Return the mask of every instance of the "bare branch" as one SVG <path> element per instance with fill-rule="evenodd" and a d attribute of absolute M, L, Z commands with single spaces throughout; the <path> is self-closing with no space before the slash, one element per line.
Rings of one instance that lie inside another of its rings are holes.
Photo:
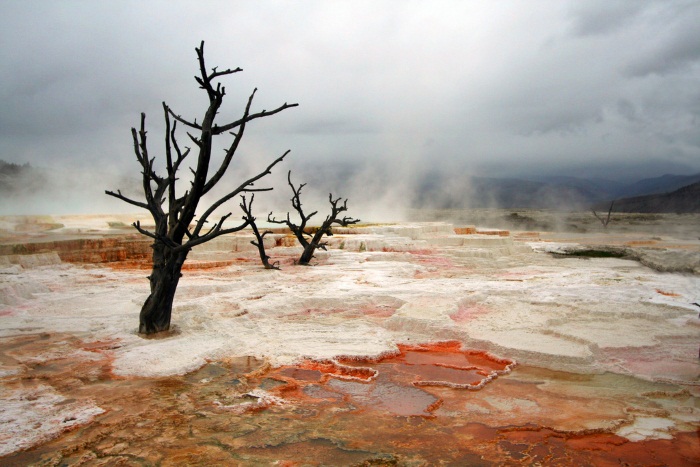
<path fill-rule="evenodd" d="M 173 249 L 173 251 L 181 251 L 184 249 L 190 249 L 196 246 L 207 242 L 217 237 L 231 233 L 237 232 L 243 229 L 248 226 L 248 222 L 243 222 L 243 223 L 235 227 L 224 229 L 217 230 L 216 232 L 211 232 L 206 235 L 197 237 L 189 241 L 184 244 Z"/>
<path fill-rule="evenodd" d="M 156 240 L 160 240 L 156 234 L 142 228 L 140 224 L 140 221 L 135 221 L 137 222 L 132 223 L 132 226 L 140 233 Z"/>
<path fill-rule="evenodd" d="M 135 206 L 148 210 L 149 210 L 149 206 L 147 204 L 130 199 L 123 195 L 120 190 L 117 190 L 117 194 L 111 191 L 105 190 L 105 194 L 109 195 Z"/>
<path fill-rule="evenodd" d="M 300 104 L 297 103 L 291 104 L 286 103 L 281 106 L 271 111 L 264 111 L 250 115 L 244 119 L 240 119 L 234 122 L 230 123 L 226 125 L 220 126 L 214 128 L 214 134 L 216 135 L 230 130 L 255 119 L 270 116 L 289 108 L 296 107 Z"/>
<path fill-rule="evenodd" d="M 347 216 L 342 218 L 338 218 L 339 214 L 347 210 L 347 199 L 340 205 L 341 198 L 334 199 L 331 193 L 329 196 L 329 202 L 331 205 L 331 214 L 327 215 L 321 226 L 312 233 L 308 232 L 306 228 L 308 221 L 318 212 L 315 211 L 310 214 L 306 215 L 303 210 L 300 197 L 302 189 L 306 184 L 301 184 L 297 187 L 291 182 L 291 171 L 289 171 L 287 179 L 293 193 L 291 201 L 294 209 L 301 220 L 299 226 L 291 221 L 289 212 L 287 213 L 286 220 L 278 220 L 273 217 L 272 213 L 268 214 L 268 222 L 286 225 L 295 236 L 304 249 L 302 254 L 296 264 L 308 265 L 314 256 L 313 254 L 316 249 L 326 250 L 328 242 L 322 242 L 323 236 L 333 236 L 331 227 L 334 224 L 345 226 L 359 222 L 359 219 L 354 219 Z"/>
<path fill-rule="evenodd" d="M 613 200 L 610 205 L 606 218 L 601 218 L 603 217 L 599 216 L 595 210 L 592 210 L 593 215 L 601 222 L 604 228 L 608 228 L 607 227 L 611 219 L 611 215 L 613 208 L 615 200 Z"/>
<path fill-rule="evenodd" d="M 218 77 L 232 74 L 243 71 L 239 66 L 235 70 L 229 69 L 220 72 L 218 70 L 217 72 L 217 67 L 214 67 L 212 73 L 208 76 L 208 80 L 210 81 Z"/>
<path fill-rule="evenodd" d="M 158 236 L 152 232 L 145 229 L 141 227 L 141 222 L 137 221 L 132 224 L 131 224 L 135 229 L 139 231 L 139 233 L 151 238 L 155 240 L 159 240 Z"/>
<path fill-rule="evenodd" d="M 188 132 L 187 133 L 188 137 L 199 147 L 201 148 L 202 147 L 202 143 L 200 139 L 197 138 Z"/>
<path fill-rule="evenodd" d="M 271 173 L 272 168 L 279 163 L 283 161 L 286 156 L 291 152 L 288 149 L 285 153 L 273 161 L 266 169 L 245 181 L 235 189 L 212 204 L 201 217 L 199 222 L 198 222 L 194 232 L 196 236 L 209 216 L 220 206 L 225 202 L 247 190 L 253 191 L 249 187 L 253 185 L 258 180 Z"/>
<path fill-rule="evenodd" d="M 201 130 L 202 129 L 201 125 L 198 125 L 195 119 L 195 122 L 189 122 L 179 115 L 174 113 L 169 107 L 166 107 L 168 112 L 175 120 L 180 122 L 189 127 L 197 130 Z"/>
<path fill-rule="evenodd" d="M 234 139 L 227 151 L 226 154 L 218 170 L 206 184 L 203 189 L 203 193 L 207 193 L 211 188 L 217 184 L 226 171 L 237 149 L 245 131 L 245 122 L 241 125 L 237 134 L 235 134 Z M 249 114 L 253 99 L 257 89 L 254 89 L 248 100 L 244 113 L 244 120 Z M 218 131 L 216 126 L 213 129 L 214 132 Z"/>
<path fill-rule="evenodd" d="M 252 206 L 254 198 L 254 193 L 250 199 L 250 203 L 246 203 L 246 199 L 245 196 L 241 196 L 242 201 L 240 206 L 244 213 L 243 220 L 248 222 L 252 229 L 257 241 L 251 241 L 250 243 L 258 248 L 260 258 L 265 269 L 279 269 L 279 262 L 271 263 L 269 262 L 270 256 L 266 254 L 264 243 L 264 237 L 272 232 L 268 230 L 261 234 L 257 226 L 255 218 L 252 213 Z"/>
<path fill-rule="evenodd" d="M 141 178 L 144 200 L 131 199 L 118 191 L 104 191 L 108 195 L 150 212 L 155 225 L 150 231 L 135 221 L 134 226 L 139 233 L 153 239 L 153 268 L 150 277 L 151 293 L 141 309 L 139 332 L 152 333 L 169 329 L 172 303 L 181 269 L 190 249 L 219 236 L 242 230 L 256 220 L 252 215 L 252 195 L 249 202 L 243 201 L 244 221 L 226 229 L 226 222 L 230 222 L 231 213 L 222 216 L 211 228 L 205 229 L 208 218 L 227 201 L 239 194 L 267 191 L 273 189 L 253 186 L 257 181 L 269 174 L 274 166 L 283 161 L 289 151 L 276 159 L 258 174 L 244 181 L 209 206 L 198 220 L 194 222 L 202 197 L 219 183 L 228 169 L 245 132 L 247 123 L 255 119 L 272 115 L 298 104 L 285 104 L 272 111 L 251 112 L 256 89 L 249 97 L 242 116 L 234 122 L 221 126 L 215 122 L 227 91 L 220 78 L 242 71 L 241 68 L 207 68 L 204 57 L 204 40 L 196 50 L 199 71 L 195 79 L 199 86 L 207 92 L 209 103 L 201 122 L 182 117 L 164 103 L 165 133 L 164 137 L 166 177 L 157 175 L 155 159 L 148 154 L 145 114 L 141 114 L 140 128 L 132 128 L 133 151 L 141 169 Z M 190 169 L 194 177 L 183 196 L 177 196 L 176 186 L 181 165 L 191 152 L 189 147 L 180 148 L 175 133 L 179 125 L 185 126 L 180 131 L 187 134 L 198 154 Z M 213 137 L 232 129 L 233 140 L 227 146 L 223 160 L 216 169 L 210 167 L 212 157 Z M 263 249 L 263 239 L 270 231 L 261 233 L 257 229 L 257 246 Z"/>

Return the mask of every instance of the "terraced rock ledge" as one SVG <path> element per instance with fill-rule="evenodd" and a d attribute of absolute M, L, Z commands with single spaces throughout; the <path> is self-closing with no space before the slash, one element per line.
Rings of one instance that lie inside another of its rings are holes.
<path fill-rule="evenodd" d="M 595 234 L 536 232 L 438 222 L 371 225 L 336 231 L 326 252 L 320 252 L 312 268 L 292 264 L 300 250 L 283 230 L 269 237 L 269 254 L 283 266 L 278 272 L 262 269 L 249 234 L 226 236 L 193 251 L 176 297 L 171 334 L 148 340 L 137 335 L 138 311 L 147 294 L 148 242 L 134 235 L 120 216 L 76 216 L 32 221 L 0 218 L 0 432 L 0 465 L 177 465 L 201 463 L 216 465 L 433 465 L 697 465 L 700 382 L 698 351 L 700 277 L 692 267 L 679 272 L 678 263 L 692 264 L 700 249 L 700 241 L 635 232 Z M 575 257 L 561 253 L 594 248 L 644 252 L 662 267 L 648 267 L 641 257 Z"/>

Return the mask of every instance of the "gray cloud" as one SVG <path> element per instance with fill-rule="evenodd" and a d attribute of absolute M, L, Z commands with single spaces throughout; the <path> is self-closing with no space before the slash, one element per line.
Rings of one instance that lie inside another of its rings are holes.
<path fill-rule="evenodd" d="M 679 71 L 684 72 L 692 72 L 692 68 L 700 65 L 700 27 L 700 3 L 694 2 L 687 4 L 681 5 L 676 9 L 659 11 L 650 24 L 654 26 L 656 36 L 655 40 L 642 45 L 645 53 L 633 60 L 625 70 L 630 77 L 642 77 L 652 74 L 662 75 Z"/>
<path fill-rule="evenodd" d="M 638 0 L 634 1 L 624 0 L 590 0 L 586 1 L 572 2 L 570 9 L 573 31 L 577 34 L 584 36 L 591 35 L 609 34 L 623 28 L 636 19 L 639 14 L 647 8 L 654 4 L 654 1 L 644 0 Z"/>
<path fill-rule="evenodd" d="M 241 149 L 241 160 L 265 161 L 291 148 L 290 164 L 363 164 L 356 173 L 397 174 L 410 181 L 432 164 L 450 168 L 455 173 L 470 171 L 477 175 L 511 175 L 531 171 L 554 171 L 576 175 L 582 166 L 626 168 L 655 176 L 665 160 L 670 170 L 700 171 L 700 48 L 700 3 L 686 0 L 604 1 L 600 0 L 472 2 L 452 1 L 209 1 L 67 1 L 29 0 L 0 3 L 0 99 L 0 159 L 47 167 L 97 165 L 110 171 L 135 171 L 129 129 L 145 110 L 154 154 L 162 138 L 162 100 L 184 115 L 201 118 L 206 99 L 192 78 L 197 71 L 194 48 L 204 38 L 209 66 L 242 67 L 245 71 L 225 81 L 228 93 L 220 118 L 236 119 L 252 89 L 258 87 L 254 108 L 271 109 L 284 102 L 300 102 L 300 106 L 251 125 Z M 345 184 L 361 190 L 362 182 Z"/>
<path fill-rule="evenodd" d="M 293 133 L 297 133 L 307 135 L 337 135 L 371 133 L 376 133 L 381 130 L 377 123 L 369 120 L 360 115 L 358 116 L 349 115 L 344 117 L 337 115 L 335 116 L 310 118 L 298 121 L 292 124 L 290 130 Z"/>

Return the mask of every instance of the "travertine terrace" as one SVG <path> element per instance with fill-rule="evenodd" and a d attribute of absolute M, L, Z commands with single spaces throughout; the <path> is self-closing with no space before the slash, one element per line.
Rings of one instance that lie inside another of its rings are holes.
<path fill-rule="evenodd" d="M 522 465 L 696 465 L 700 458 L 699 362 L 700 240 L 690 232 L 632 229 L 575 233 L 522 232 L 465 223 L 425 222 L 365 226 L 339 230 L 311 268 L 292 265 L 300 250 L 284 231 L 269 237 L 268 254 L 282 265 L 281 271 L 263 270 L 247 235 L 222 237 L 192 252 L 177 293 L 171 333 L 148 340 L 136 334 L 140 306 L 147 295 L 148 242 L 128 229 L 133 216 L 0 217 L 0 456 L 1 465 L 185 465 Z M 576 257 L 569 253 L 590 248 L 617 253 L 611 257 Z"/>

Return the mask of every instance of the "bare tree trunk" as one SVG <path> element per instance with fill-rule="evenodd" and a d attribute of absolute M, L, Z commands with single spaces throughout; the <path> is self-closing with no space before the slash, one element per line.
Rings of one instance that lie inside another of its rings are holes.
<path fill-rule="evenodd" d="M 278 220 L 273 217 L 271 212 L 268 216 L 268 222 L 287 225 L 304 249 L 297 263 L 300 265 L 308 265 L 313 258 L 316 249 L 326 250 L 327 242 L 322 242 L 323 236 L 333 236 L 332 229 L 333 224 L 337 224 L 342 226 L 346 226 L 360 222 L 360 220 L 349 217 L 338 218 L 338 215 L 347 210 L 347 198 L 342 205 L 339 205 L 341 198 L 334 199 L 329 192 L 329 201 L 332 207 L 331 214 L 327 215 L 326 219 L 313 235 L 306 230 L 307 222 L 318 212 L 315 211 L 307 215 L 303 212 L 300 196 L 301 190 L 307 184 L 300 184 L 298 188 L 294 186 L 291 180 L 291 170 L 288 173 L 288 183 L 293 192 L 292 205 L 297 212 L 301 220 L 299 225 L 292 222 L 288 212 L 285 220 Z M 311 241 L 306 238 L 311 236 Z"/>
<path fill-rule="evenodd" d="M 251 224 L 252 229 L 256 238 L 256 241 L 251 241 L 250 243 L 258 248 L 260 258 L 263 265 L 265 269 L 273 269 L 277 270 L 281 268 L 279 268 L 279 262 L 269 263 L 270 256 L 266 254 L 264 243 L 264 236 L 272 232 L 268 230 L 260 234 L 259 230 L 253 220 Z"/>
<path fill-rule="evenodd" d="M 258 248 L 260 258 L 265 269 L 272 269 L 279 270 L 279 262 L 269 263 L 270 257 L 266 253 L 264 242 L 264 237 L 267 235 L 272 233 L 272 231 L 266 230 L 261 234 L 257 226 L 255 218 L 252 213 L 252 206 L 254 198 L 254 192 L 251 196 L 250 203 L 247 204 L 245 196 L 241 196 L 242 200 L 240 206 L 244 213 L 244 220 L 249 223 L 256 238 L 256 240 L 249 242 Z"/>
<path fill-rule="evenodd" d="M 149 155 L 147 145 L 146 116 L 142 112 L 140 130 L 131 128 L 134 152 L 141 167 L 144 200 L 133 199 L 121 193 L 107 190 L 106 194 L 148 211 L 155 222 L 155 231 L 137 221 L 132 224 L 139 233 L 154 239 L 152 272 L 149 278 L 151 292 L 140 313 L 139 333 L 149 334 L 169 330 L 173 301 L 183 265 L 190 250 L 197 245 L 207 242 L 219 236 L 239 231 L 250 225 L 248 219 L 237 225 L 224 227 L 224 223 L 233 213 L 224 214 L 212 225 L 209 220 L 223 205 L 236 196 L 246 193 L 269 191 L 273 188 L 255 188 L 254 183 L 271 173 L 272 168 L 283 160 L 289 151 L 276 159 L 262 171 L 237 185 L 233 185 L 228 193 L 213 201 L 209 206 L 201 209 L 200 202 L 221 180 L 233 159 L 248 123 L 253 120 L 273 115 L 298 104 L 284 104 L 271 111 L 250 112 L 256 88 L 249 97 L 242 117 L 226 124 L 215 123 L 226 92 L 218 78 L 241 72 L 241 68 L 221 70 L 215 67 L 208 71 L 204 58 L 204 40 L 196 50 L 200 75 L 194 79 L 208 95 L 209 104 L 200 123 L 183 118 L 163 102 L 165 125 L 165 157 L 167 176 L 159 176 L 154 169 L 155 158 Z M 176 189 L 179 168 L 191 152 L 189 147 L 181 148 L 176 139 L 176 127 L 179 122 L 190 130 L 186 133 L 196 147 L 197 159 L 190 169 L 193 176 L 185 191 Z M 217 167 L 212 167 L 212 138 L 227 133 L 234 136 Z M 263 246 L 260 241 L 261 256 L 267 268 Z"/>
<path fill-rule="evenodd" d="M 149 277 L 151 293 L 141 309 L 139 321 L 139 333 L 150 334 L 168 330 L 170 325 L 173 301 L 181 275 L 181 270 L 189 250 L 174 252 L 161 244 L 157 243 L 153 245 L 153 269 Z"/>
<path fill-rule="evenodd" d="M 314 253 L 317 247 L 317 246 L 310 242 L 304 249 L 299 259 L 297 264 L 302 265 L 308 265 L 314 257 Z"/>
<path fill-rule="evenodd" d="M 326 242 L 322 242 L 323 236 L 326 235 L 332 235 L 331 228 L 327 221 L 315 232 L 315 233 L 304 249 L 299 259 L 298 264 L 303 265 L 308 265 L 314 257 L 315 250 L 319 248 L 325 251 L 326 247 Z"/>
<path fill-rule="evenodd" d="M 611 219 L 611 215 L 613 208 L 615 200 L 613 200 L 610 205 L 606 218 L 599 216 L 595 210 L 592 210 L 592 211 L 594 215 L 602 224 L 605 230 L 607 227 Z"/>

